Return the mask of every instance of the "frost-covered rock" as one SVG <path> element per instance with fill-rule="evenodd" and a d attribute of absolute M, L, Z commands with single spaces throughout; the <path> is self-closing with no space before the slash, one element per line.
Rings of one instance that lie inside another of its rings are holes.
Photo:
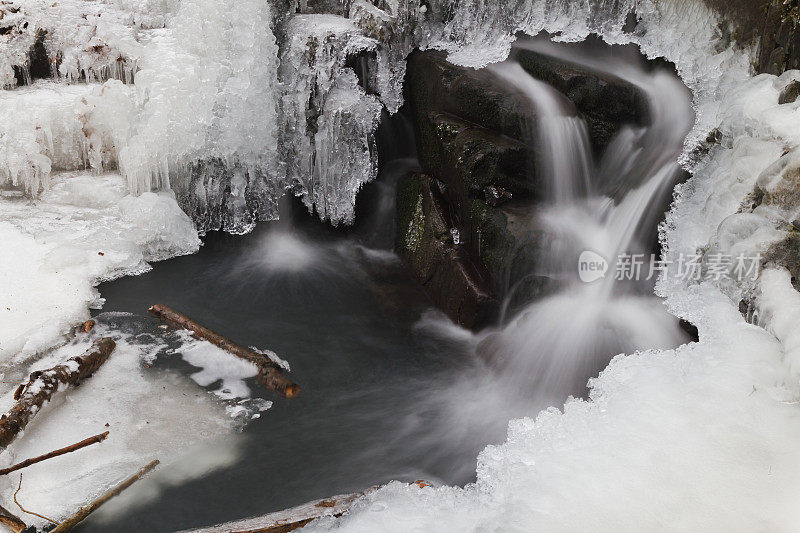
<path fill-rule="evenodd" d="M 794 221 L 800 214 L 800 148 L 794 148 L 765 170 L 759 177 L 757 183 L 758 190 L 763 194 L 761 205 L 774 207 L 779 210 L 786 220 Z"/>

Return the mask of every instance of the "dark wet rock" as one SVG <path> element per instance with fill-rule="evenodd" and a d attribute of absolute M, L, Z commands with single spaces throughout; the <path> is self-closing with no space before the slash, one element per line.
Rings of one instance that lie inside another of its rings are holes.
<path fill-rule="evenodd" d="M 398 185 L 398 202 L 397 247 L 399 252 L 408 262 L 416 276 L 436 305 L 454 321 L 466 327 L 484 326 L 496 312 L 498 304 L 488 293 L 485 273 L 479 271 L 463 246 L 454 243 L 451 231 L 454 227 L 444 204 L 440 184 L 434 179 L 424 174 L 412 173 Z"/>
<path fill-rule="evenodd" d="M 492 75 L 485 71 L 453 65 L 447 61 L 445 53 L 431 50 L 425 52 L 416 50 L 407 59 L 407 79 L 409 95 L 422 136 L 419 140 L 421 145 L 430 134 L 426 122 L 429 114 L 445 113 L 458 117 L 462 120 L 520 141 L 524 140 L 524 126 L 533 110 L 523 99 L 510 94 L 498 86 Z"/>
<path fill-rule="evenodd" d="M 509 191 L 501 187 L 493 185 L 488 185 L 483 188 L 483 194 L 484 200 L 490 207 L 497 207 L 507 202 L 513 198 L 513 194 Z"/>
<path fill-rule="evenodd" d="M 541 246 L 541 233 L 533 223 L 532 206 L 543 198 L 536 174 L 537 149 L 529 144 L 536 118 L 535 109 L 526 99 L 502 86 L 489 72 L 451 65 L 441 52 L 416 50 L 408 59 L 407 95 L 414 122 L 420 162 L 427 176 L 413 175 L 401 184 L 398 196 L 398 247 L 437 304 L 459 323 L 470 327 L 483 324 L 497 316 L 500 301 L 507 301 L 506 309 L 516 310 L 534 299 L 553 292 L 557 282 L 531 272 Z M 630 84 L 533 53 L 520 53 L 518 58 L 529 72 L 564 92 L 588 122 L 594 149 L 601 151 L 624 123 L 643 123 L 646 109 L 645 98 Z M 459 244 L 453 243 L 453 230 L 457 231 Z"/>
<path fill-rule="evenodd" d="M 739 28 L 755 28 L 759 41 L 758 56 L 756 64 L 757 72 L 779 75 L 788 70 L 800 68 L 800 22 L 796 11 L 791 11 L 794 3 L 781 0 L 770 0 L 753 2 L 754 10 L 743 10 L 748 15 L 740 20 L 733 19 Z M 756 11 L 755 6 L 761 8 Z"/>
<path fill-rule="evenodd" d="M 471 191 L 480 190 L 488 186 L 496 186 L 519 196 L 532 196 L 536 193 L 533 184 L 525 177 L 528 166 L 528 151 L 526 145 L 522 142 L 470 123 L 452 115 L 431 113 L 427 118 L 427 123 L 431 126 L 430 135 L 424 141 L 419 143 L 420 159 L 424 166 L 445 182 L 459 199 L 465 199 Z"/>
<path fill-rule="evenodd" d="M 785 87 L 781 93 L 779 97 L 779 104 L 783 104 L 792 103 L 796 101 L 800 95 L 800 81 L 795 80 Z"/>

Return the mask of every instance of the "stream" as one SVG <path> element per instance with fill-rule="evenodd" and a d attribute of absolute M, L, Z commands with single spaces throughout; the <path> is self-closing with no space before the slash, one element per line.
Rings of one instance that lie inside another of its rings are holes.
<path fill-rule="evenodd" d="M 164 488 L 158 498 L 122 514 L 110 514 L 98 523 L 89 520 L 80 531 L 172 531 L 267 513 L 336 494 L 359 491 L 395 479 L 461 485 L 475 480 L 476 455 L 488 444 L 504 441 L 508 421 L 585 394 L 587 379 L 602 370 L 614 354 L 650 348 L 672 348 L 690 340 L 652 294 L 652 280 L 617 283 L 612 272 L 595 284 L 578 279 L 576 265 L 582 251 L 591 250 L 609 259 L 622 252 L 646 252 L 656 233 L 657 212 L 674 183 L 682 139 L 693 122 L 688 93 L 673 75 L 647 72 L 624 62 L 523 42 L 524 46 L 591 66 L 604 65 L 651 96 L 651 125 L 623 128 L 599 162 L 593 161 L 584 122 L 565 98 L 524 72 L 513 60 L 488 68 L 500 83 L 530 99 L 540 118 L 532 140 L 548 148 L 539 172 L 546 179 L 547 205 L 534 213 L 548 231 L 551 253 L 530 269 L 559 281 L 559 291 L 533 303 L 500 325 L 474 334 L 455 325 L 437 311 L 403 262 L 392 252 L 394 183 L 416 164 L 412 148 L 396 149 L 381 161 L 382 176 L 369 192 L 374 209 L 350 232 L 335 230 L 311 217 L 300 204 L 284 201 L 280 221 L 262 224 L 245 237 L 209 232 L 199 253 L 158 263 L 152 272 L 103 284 L 98 288 L 106 301 L 97 319 L 131 331 L 155 328 L 156 320 L 145 316 L 149 305 L 164 303 L 240 344 L 272 350 L 291 364 L 291 378 L 303 387 L 299 397 L 289 401 L 273 397 L 250 378 L 247 383 L 255 395 L 275 402 L 271 408 L 243 426 L 241 451 L 235 463 L 178 486 Z M 152 369 L 190 375 L 198 369 L 178 357 L 157 357 Z M 412 145 L 408 125 L 398 121 L 383 146 Z M 616 179 L 628 184 L 622 194 Z M 220 388 L 216 381 L 205 389 Z"/>

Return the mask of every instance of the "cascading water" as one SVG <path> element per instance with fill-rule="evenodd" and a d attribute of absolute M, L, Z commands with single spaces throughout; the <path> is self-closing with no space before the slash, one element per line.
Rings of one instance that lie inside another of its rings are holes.
<path fill-rule="evenodd" d="M 490 363 L 465 373 L 442 395 L 441 422 L 450 434 L 467 435 L 474 441 L 490 442 L 502 439 L 508 419 L 562 404 L 568 395 L 583 396 L 588 379 L 604 368 L 613 355 L 652 348 L 669 349 L 688 341 L 676 318 L 667 313 L 660 300 L 653 296 L 652 287 L 661 265 L 657 256 L 651 257 L 649 246 L 665 199 L 675 182 L 683 139 L 693 122 L 689 92 L 673 77 L 663 71 L 650 72 L 617 58 L 600 59 L 570 52 L 569 60 L 586 65 L 604 74 L 622 77 L 648 96 L 649 123 L 641 127 L 625 126 L 611 142 L 598 165 L 593 164 L 586 124 L 568 99 L 545 83 L 535 79 L 514 60 L 486 67 L 500 82 L 529 100 L 535 111 L 534 151 L 538 154 L 537 176 L 544 181 L 545 201 L 533 207 L 536 222 L 544 227 L 548 237 L 531 275 L 551 277 L 559 287 L 555 292 L 532 303 L 501 328 L 483 332 L 472 340 L 479 355 Z M 592 277 L 581 277 L 581 263 L 593 262 L 602 270 L 584 272 Z M 552 48 L 563 53 L 564 47 Z"/>
<path fill-rule="evenodd" d="M 391 479 L 422 479 L 460 484 L 474 480 L 476 453 L 505 436 L 509 420 L 561 404 L 568 395 L 584 395 L 587 381 L 614 355 L 642 348 L 677 346 L 686 338 L 652 293 L 651 281 L 619 282 L 611 272 L 593 284 L 580 282 L 577 257 L 587 248 L 611 260 L 616 253 L 643 251 L 656 228 L 643 226 L 662 189 L 668 190 L 674 176 L 677 145 L 652 132 L 686 127 L 686 123 L 663 123 L 680 115 L 651 113 L 651 123 L 638 129 L 623 128 L 597 165 L 593 160 L 586 125 L 569 100 L 547 85 L 532 78 L 513 61 L 490 68 L 501 83 L 529 98 L 535 112 L 531 124 L 531 138 L 540 165 L 534 173 L 545 180 L 546 200 L 532 207 L 537 223 L 546 227 L 548 252 L 532 268 L 532 274 L 552 277 L 559 287 L 556 293 L 530 304 L 505 325 L 474 334 L 455 326 L 437 312 L 420 313 L 420 296 L 404 295 L 404 314 L 384 316 L 388 290 L 399 282 L 385 278 L 399 266 L 385 253 L 354 246 L 353 237 L 374 246 L 386 240 L 357 226 L 350 239 L 335 240 L 320 227 L 310 232 L 284 208 L 280 221 L 250 237 L 233 250 L 213 251 L 214 267 L 205 277 L 207 286 L 197 297 L 172 286 L 184 276 L 180 266 L 160 269 L 151 280 L 191 315 L 217 293 L 232 294 L 236 302 L 218 301 L 231 323 L 224 329 L 277 350 L 305 380 L 304 394 L 290 405 L 285 403 L 248 427 L 246 434 L 250 458 L 271 469 L 282 496 L 268 500 L 274 508 Z M 374 212 L 366 213 L 367 227 L 390 226 L 383 204 L 392 200 L 394 178 L 417 163 L 410 152 L 402 149 L 382 161 L 383 176 L 374 188 Z M 141 307 L 139 292 L 127 280 L 105 290 L 111 306 Z M 610 198 L 600 170 L 615 167 L 625 170 L 630 189 Z M 244 463 L 235 467 L 236 485 L 265 488 L 260 473 Z M 667 87 L 672 106 L 690 106 L 678 83 Z M 219 504 L 241 516 L 258 512 L 259 500 L 250 511 L 229 499 Z M 396 136 L 409 135 L 404 119 L 398 119 L 387 146 L 400 146 Z M 285 445 L 271 438 L 286 423 L 294 429 Z M 272 326 L 267 330 L 249 317 L 253 309 Z M 344 385 L 332 382 L 328 374 L 349 376 Z M 304 465 L 297 464 L 297 455 L 319 458 Z M 661 158 L 665 165 L 643 164 Z M 161 511 L 170 503 L 168 498 L 158 505 Z M 398 367 L 390 353 L 404 361 Z"/>

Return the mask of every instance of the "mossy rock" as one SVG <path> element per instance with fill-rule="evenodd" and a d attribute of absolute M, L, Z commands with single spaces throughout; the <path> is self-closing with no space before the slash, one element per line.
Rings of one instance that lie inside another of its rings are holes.
<path fill-rule="evenodd" d="M 470 191 L 481 190 L 486 186 L 494 185 L 509 191 L 516 196 L 534 196 L 536 192 L 535 184 L 527 178 L 527 169 L 533 165 L 529 162 L 528 148 L 525 144 L 511 138 L 471 124 L 449 114 L 437 114 L 429 117 L 437 137 L 426 146 L 432 150 L 426 151 L 427 161 L 438 170 L 438 174 L 452 187 L 460 189 L 463 197 Z"/>
<path fill-rule="evenodd" d="M 406 260 L 417 278 L 436 305 L 458 323 L 466 327 L 485 326 L 496 313 L 498 305 L 486 288 L 486 278 L 472 261 L 465 247 L 454 242 L 451 232 L 453 227 L 438 182 L 427 175 L 412 173 L 400 181 L 397 194 L 398 216 L 397 251 Z"/>

